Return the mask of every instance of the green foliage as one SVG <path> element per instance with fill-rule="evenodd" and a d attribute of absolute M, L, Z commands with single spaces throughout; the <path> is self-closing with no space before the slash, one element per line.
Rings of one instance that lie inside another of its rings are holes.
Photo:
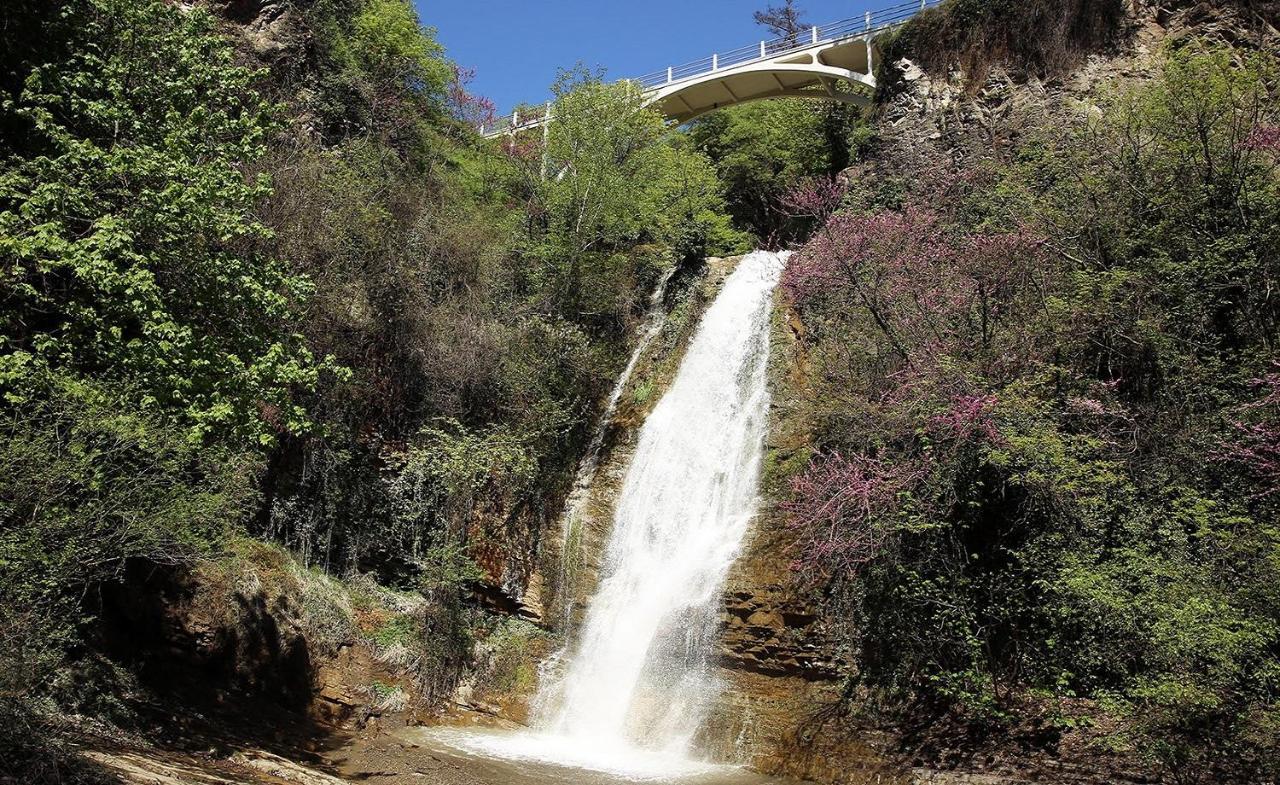
<path fill-rule="evenodd" d="M 422 431 L 423 444 L 413 461 L 419 472 L 434 479 L 452 496 L 473 493 L 483 488 L 490 481 L 499 481 L 518 488 L 532 479 L 537 467 L 526 449 L 510 435 L 499 431 L 480 435 L 465 433 L 456 422 L 448 429 L 432 427 Z"/>
<path fill-rule="evenodd" d="M 101 387 L 57 377 L 50 379 L 33 401 L 10 409 L 5 415 L 0 458 L 4 471 L 0 486 L 0 510 L 4 523 L 0 552 L 4 592 L 18 592 L 6 607 L 16 612 L 41 614 L 42 602 L 73 597 L 74 589 L 111 574 L 128 558 L 142 558 L 163 563 L 187 561 L 220 542 L 229 525 L 252 502 L 253 461 L 226 451 L 191 445 L 181 432 L 147 415 L 134 412 L 125 397 Z"/>
<path fill-rule="evenodd" d="M 310 286 L 262 250 L 270 231 L 251 217 L 252 206 L 268 191 L 266 179 L 245 177 L 244 166 L 262 155 L 270 129 L 269 108 L 251 89 L 256 74 L 233 64 L 232 49 L 211 31 L 211 19 L 202 12 L 187 13 L 162 2 L 86 2 L 69 3 L 62 12 L 75 22 L 75 57 L 33 68 L 22 92 L 2 110 L 31 123 L 31 156 L 7 161 L 0 182 L 0 255 L 5 269 L 3 335 L 0 339 L 0 383 L 11 402 L 31 397 L 27 381 L 48 367 L 126 381 L 146 408 L 176 413 L 190 425 L 193 438 L 214 434 L 269 441 L 274 431 L 305 429 L 309 420 L 292 393 L 315 383 L 320 369 L 286 324 Z"/>
<path fill-rule="evenodd" d="M 678 136 L 668 132 L 659 113 L 645 107 L 640 90 L 630 82 L 608 84 L 582 70 L 564 73 L 554 89 L 556 96 L 545 152 L 536 148 L 512 149 L 513 155 L 527 160 L 532 186 L 531 213 L 538 218 L 538 228 L 526 252 L 537 266 L 535 284 L 552 308 L 575 320 L 608 315 L 623 323 L 665 267 L 678 260 L 710 253 L 744 250 L 743 238 L 727 222 L 719 184 L 709 161 Z M 640 252 L 651 246 L 657 253 Z M 552 176 L 541 177 L 543 167 Z"/>
<path fill-rule="evenodd" d="M 416 89 L 431 95 L 441 94 L 450 79 L 450 70 L 443 56 L 443 48 L 434 40 L 434 31 L 422 28 L 413 7 L 405 0 L 367 0 L 365 6 L 353 20 L 353 34 L 350 45 L 354 55 L 369 72 L 382 75 L 390 80 L 404 80 Z"/>
<path fill-rule="evenodd" d="M 35 766 L 46 752 L 10 749 L 9 744 L 29 745 L 46 736 L 36 710 L 38 702 L 50 695 L 82 701 L 86 688 L 64 672 L 66 650 L 79 642 L 79 627 L 88 620 L 80 602 L 92 587 L 119 574 L 130 559 L 168 565 L 191 564 L 218 547 L 236 521 L 255 503 L 253 482 L 259 467 L 253 457 L 192 444 L 183 430 L 135 408 L 135 398 L 98 385 L 52 375 L 38 387 L 30 380 L 30 400 L 6 407 L 0 418 L 0 631 L 0 760 L 8 770 L 23 771 L 25 754 L 36 755 Z M 38 727 L 30 737 L 15 730 L 14 725 Z"/>
<path fill-rule="evenodd" d="M 644 406 L 650 401 L 655 391 L 655 386 L 652 380 L 645 380 L 636 386 L 633 392 L 633 401 L 638 406 Z"/>
<path fill-rule="evenodd" d="M 1254 58 L 1237 68 L 1229 52 L 1199 53 L 1191 48 L 1169 56 L 1161 80 L 1150 89 L 1121 93 L 1102 106 L 1103 116 L 1080 137 L 1079 148 L 1092 153 L 1082 162 L 1090 176 L 1054 194 L 1054 226 L 1066 216 L 1060 212 L 1066 199 L 1098 197 L 1108 208 L 1089 214 L 1087 255 L 1101 273 L 1091 296 L 1104 296 L 1131 325 L 1123 327 L 1145 345 L 1158 367 L 1135 369 L 1133 383 L 1146 383 L 1148 373 L 1161 373 L 1193 400 L 1223 383 L 1232 384 L 1230 365 L 1243 362 L 1245 372 L 1254 358 L 1242 353 L 1255 339 L 1269 346 L 1278 311 L 1266 292 L 1273 273 L 1271 266 L 1280 243 L 1274 157 L 1248 147 L 1249 134 L 1269 120 L 1276 65 L 1268 59 Z M 1165 312 L 1157 323 L 1140 315 L 1135 283 L 1148 280 L 1155 287 L 1151 294 Z M 1178 335 L 1172 344 L 1159 335 L 1166 331 Z M 1183 340 L 1201 348 L 1197 352 L 1177 344 Z M 1126 193 L 1112 191 L 1123 184 Z"/>
<path fill-rule="evenodd" d="M 524 441 L 499 428 L 477 435 L 455 421 L 425 428 L 416 445 L 404 455 L 402 464 L 388 482 L 387 493 L 400 534 L 399 541 L 404 542 L 413 558 L 422 556 L 423 586 L 431 591 L 463 585 L 483 577 L 465 553 L 469 540 L 488 539 L 497 534 L 486 531 L 485 522 L 490 516 L 519 506 L 533 489 L 538 470 Z M 469 542 L 474 549 L 483 543 Z"/>
<path fill-rule="evenodd" d="M 860 547 L 858 562 L 817 558 L 836 605 L 855 620 L 861 680 L 882 709 L 929 708 L 981 728 L 1016 725 L 1029 700 L 1094 722 L 1093 740 L 1146 759 L 1178 782 L 1267 780 L 1280 769 L 1275 729 L 1280 718 L 1280 538 L 1275 493 L 1263 464 L 1269 453 L 1231 448 L 1242 430 L 1264 440 L 1273 418 L 1256 400 L 1274 361 L 1279 316 L 1271 295 L 1280 256 L 1280 183 L 1268 129 L 1275 125 L 1273 60 L 1190 45 L 1168 53 L 1160 76 L 1083 109 L 1080 125 L 1031 133 L 1008 157 L 990 156 L 938 184 L 912 183 L 865 215 L 838 214 L 787 272 L 807 328 L 805 351 L 815 371 L 808 409 L 821 447 L 860 457 L 841 488 L 875 502 L 866 516 L 837 522 L 835 531 Z M 925 282 L 900 274 L 930 257 L 957 261 Z M 797 480 L 797 503 L 828 477 L 819 461 Z M 1036 238 L 1038 250 L 992 242 L 1013 227 Z"/>
<path fill-rule="evenodd" d="M 550 642 L 547 633 L 534 625 L 521 619 L 507 618 L 497 623 L 477 645 L 477 671 L 475 675 L 477 686 L 483 693 L 500 697 L 532 694 L 537 685 L 537 661 Z"/>
<path fill-rule="evenodd" d="M 442 120 L 446 90 L 453 78 L 453 64 L 446 58 L 433 29 L 422 27 L 410 0 L 320 0 L 299 9 L 314 35 L 318 62 L 314 75 L 316 91 L 307 96 L 308 109 L 319 115 L 325 140 L 333 143 L 371 136 L 401 153 L 426 154 L 433 152 L 422 146 L 423 137 L 434 132 L 434 123 Z"/>
<path fill-rule="evenodd" d="M 849 148 L 865 149 L 867 126 L 850 107 L 825 105 L 804 99 L 767 101 L 734 106 L 719 110 L 693 123 L 689 135 L 694 146 L 713 160 L 717 175 L 726 190 L 729 211 L 741 226 L 748 227 L 759 236 L 766 237 L 785 227 L 787 218 L 781 211 L 781 198 L 785 192 L 807 178 L 835 175 L 849 163 Z"/>
<path fill-rule="evenodd" d="M 412 641 L 416 630 L 416 626 L 412 618 L 407 616 L 393 616 L 380 627 L 372 633 L 371 638 L 379 647 L 388 648 L 395 646 L 402 646 Z"/>

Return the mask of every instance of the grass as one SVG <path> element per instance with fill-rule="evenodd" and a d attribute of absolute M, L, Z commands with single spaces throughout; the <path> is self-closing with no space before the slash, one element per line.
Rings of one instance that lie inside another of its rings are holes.
<path fill-rule="evenodd" d="M 644 406 L 650 399 L 655 391 L 655 383 L 651 380 L 645 380 L 633 391 L 633 400 L 637 406 Z"/>
<path fill-rule="evenodd" d="M 520 619 L 508 618 L 498 623 L 477 647 L 477 658 L 476 686 L 481 694 L 508 696 L 530 695 L 537 687 L 537 662 L 552 640 L 547 633 L 534 625 Z"/>
<path fill-rule="evenodd" d="M 370 636 L 372 640 L 381 649 L 390 649 L 397 646 L 409 646 L 413 645 L 419 632 L 417 623 L 410 616 L 393 616 L 388 619 Z"/>

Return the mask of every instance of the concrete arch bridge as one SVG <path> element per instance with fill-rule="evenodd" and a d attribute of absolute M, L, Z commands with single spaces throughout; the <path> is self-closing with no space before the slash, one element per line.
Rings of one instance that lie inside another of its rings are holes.
<path fill-rule="evenodd" d="M 829 24 L 815 25 L 794 35 L 758 42 L 629 80 L 640 85 L 648 105 L 656 106 L 667 119 L 679 125 L 726 106 L 773 98 L 792 97 L 828 100 L 857 105 L 868 104 L 875 90 L 876 37 L 902 24 L 923 9 L 938 4 L 942 0 L 910 0 L 894 7 Z M 550 103 L 533 110 L 518 111 L 479 128 L 483 136 L 491 138 L 546 126 L 552 115 Z"/>

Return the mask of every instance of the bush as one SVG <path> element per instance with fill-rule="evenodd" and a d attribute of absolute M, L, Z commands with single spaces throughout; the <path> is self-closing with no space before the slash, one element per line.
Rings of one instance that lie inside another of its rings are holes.
<path fill-rule="evenodd" d="M 6 307 L 0 327 L 0 390 L 12 401 L 32 395 L 25 381 L 43 369 L 59 369 L 123 382 L 138 394 L 137 405 L 182 415 L 197 440 L 209 434 L 268 442 L 277 432 L 304 429 L 309 419 L 293 398 L 295 390 L 315 384 L 319 368 L 287 323 L 310 290 L 308 283 L 262 251 L 268 230 L 250 216 L 255 202 L 267 193 L 268 182 L 245 176 L 245 165 L 262 156 L 271 127 L 270 108 L 252 87 L 258 75 L 234 64 L 233 49 L 212 31 L 212 19 L 202 11 L 187 12 L 160 1 L 79 0 L 63 6 L 71 55 L 32 67 L 21 93 L 1 111 L 30 125 L 27 147 L 0 181 L 0 256 L 7 272 L 3 286 Z"/>
<path fill-rule="evenodd" d="M 791 260 L 782 283 L 805 324 L 805 351 L 814 376 L 807 413 L 816 430 L 818 455 L 792 482 L 786 513 L 803 549 L 800 565 L 811 580 L 829 587 L 834 607 L 850 619 L 870 709 L 956 718 L 971 728 L 1005 733 L 1032 701 L 1051 714 L 1081 711 L 1111 732 L 1093 741 L 1130 751 L 1181 782 L 1266 780 L 1280 769 L 1274 730 L 1280 714 L 1280 574 L 1271 444 L 1275 425 L 1271 374 L 1278 317 L 1270 292 L 1278 272 L 1280 188 L 1269 98 L 1276 76 L 1270 58 L 1241 58 L 1192 46 L 1170 54 L 1159 80 L 1112 96 L 1078 128 L 1034 134 L 1005 161 L 991 156 L 971 169 L 908 188 L 904 201 L 836 213 Z"/>
<path fill-rule="evenodd" d="M 443 119 L 448 91 L 455 70 L 435 38 L 435 30 L 421 26 L 415 9 L 408 0 L 318 0 L 298 10 L 315 36 L 316 52 L 315 91 L 305 95 L 306 110 L 317 113 L 325 142 L 339 143 L 350 138 L 371 137 L 403 154 L 422 153 L 421 141 L 430 121 Z"/>
<path fill-rule="evenodd" d="M 537 664 L 549 642 L 547 634 L 535 626 L 519 619 L 509 618 L 497 623 L 477 644 L 475 681 L 481 694 L 492 696 L 531 696 L 537 685 Z"/>
<path fill-rule="evenodd" d="M 133 409 L 131 398 L 102 386 L 49 376 L 29 402 L 7 408 L 0 423 L 0 630 L 0 701 L 5 713 L 0 730 L 0 759 L 9 771 L 22 771 L 28 754 L 38 760 L 43 754 L 35 740 L 47 738 L 46 732 L 22 733 L 13 726 L 43 726 L 47 700 L 92 701 L 94 689 L 110 689 L 110 685 L 84 685 L 69 684 L 67 655 L 81 644 L 80 630 L 89 620 L 82 601 L 97 585 L 117 578 L 131 559 L 166 565 L 191 564 L 217 547 L 254 503 L 253 485 L 259 464 L 250 456 L 191 444 L 184 430 Z M 69 686 L 76 692 L 63 694 L 61 685 Z"/>

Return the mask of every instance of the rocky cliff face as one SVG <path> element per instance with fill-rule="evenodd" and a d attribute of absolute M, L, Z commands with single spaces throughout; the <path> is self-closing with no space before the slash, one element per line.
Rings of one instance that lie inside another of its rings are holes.
<path fill-rule="evenodd" d="M 780 482 L 790 466 L 809 459 L 809 434 L 796 396 L 805 383 L 807 364 L 796 338 L 800 325 L 781 298 L 776 302 L 771 355 L 771 420 L 761 506 L 750 536 L 725 588 L 724 625 L 718 660 L 727 688 L 705 742 L 724 757 L 741 760 L 764 772 L 827 782 L 907 782 L 888 756 L 888 735 L 867 729 L 833 731 L 832 724 L 841 722 L 845 677 L 852 669 L 851 653 L 840 648 L 835 627 L 842 622 L 823 608 L 821 588 L 805 584 L 793 569 L 794 540 L 776 503 L 786 494 Z"/>
<path fill-rule="evenodd" d="M 303 63 L 309 54 L 312 43 L 311 34 L 298 11 L 298 7 L 310 5 L 310 0 L 203 0 L 203 4 L 228 23 L 227 32 L 240 41 L 241 50 L 258 64 L 279 68 L 295 67 Z"/>

